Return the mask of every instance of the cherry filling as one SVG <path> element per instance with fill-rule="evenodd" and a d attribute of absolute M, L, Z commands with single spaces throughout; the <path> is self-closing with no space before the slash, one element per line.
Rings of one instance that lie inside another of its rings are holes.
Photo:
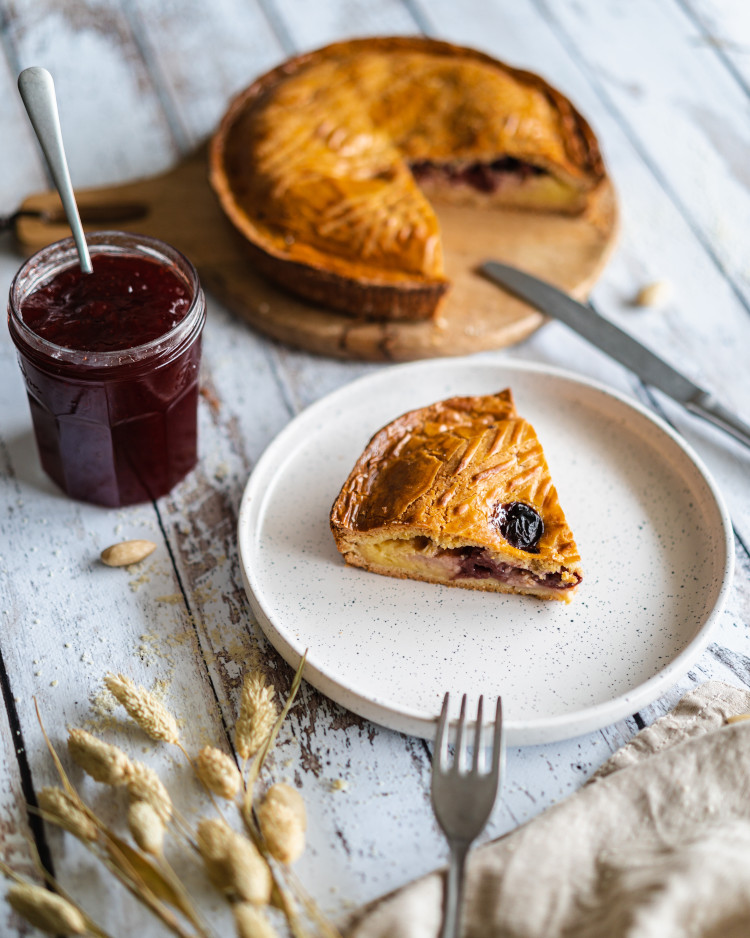
<path fill-rule="evenodd" d="M 514 587 L 533 586 L 543 586 L 550 589 L 563 590 L 574 588 L 581 578 L 577 573 L 573 575 L 577 578 L 571 583 L 563 582 L 561 571 L 540 576 L 506 563 L 494 560 L 483 548 L 473 547 L 465 547 L 448 551 L 458 563 L 453 578 L 487 579 L 491 578 Z"/>
<path fill-rule="evenodd" d="M 528 163 L 509 157 L 503 157 L 490 162 L 475 162 L 468 165 L 456 165 L 423 160 L 410 164 L 410 170 L 418 182 L 426 180 L 441 181 L 456 185 L 461 184 L 468 185 L 480 192 L 491 194 L 495 192 L 508 180 L 512 178 L 523 181 L 530 177 L 543 174 L 545 171 Z"/>

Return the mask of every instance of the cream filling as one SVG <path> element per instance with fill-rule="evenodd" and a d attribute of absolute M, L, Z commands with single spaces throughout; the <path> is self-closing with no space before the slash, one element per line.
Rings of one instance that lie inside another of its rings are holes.
<path fill-rule="evenodd" d="M 491 163 L 481 162 L 454 164 L 426 160 L 410 163 L 410 169 L 422 192 L 430 200 L 442 201 L 453 204 L 464 204 L 497 207 L 524 208 L 566 212 L 577 211 L 586 203 L 579 191 L 539 168 L 512 158 L 501 158 Z"/>
<path fill-rule="evenodd" d="M 574 588 L 581 579 L 576 573 L 572 582 L 563 582 L 563 574 L 571 575 L 566 571 L 538 575 L 527 569 L 498 560 L 483 548 L 467 546 L 452 548 L 440 548 L 428 537 L 414 537 L 406 539 L 388 539 L 377 542 L 365 542 L 358 545 L 358 550 L 362 558 L 371 565 L 407 574 L 444 582 L 485 579 L 514 588 L 563 592 Z"/>

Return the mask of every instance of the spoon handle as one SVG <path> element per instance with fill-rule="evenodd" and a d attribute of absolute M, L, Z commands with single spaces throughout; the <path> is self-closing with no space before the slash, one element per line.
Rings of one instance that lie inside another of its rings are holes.
<path fill-rule="evenodd" d="M 42 67 L 30 67 L 21 72 L 18 81 L 19 91 L 44 154 L 60 197 L 77 248 L 81 269 L 88 274 L 93 272 L 91 261 L 70 178 L 63 142 L 52 74 Z"/>

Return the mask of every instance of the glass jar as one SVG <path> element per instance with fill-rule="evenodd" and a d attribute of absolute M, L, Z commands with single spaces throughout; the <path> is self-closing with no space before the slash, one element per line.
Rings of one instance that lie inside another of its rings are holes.
<path fill-rule="evenodd" d="M 190 305 L 184 317 L 166 333 L 144 344 L 113 351 L 82 351 L 58 345 L 38 335 L 22 319 L 23 300 L 68 267 L 79 264 L 72 237 L 46 247 L 26 261 L 11 283 L 8 312 L 9 331 L 16 346 L 26 385 L 40 458 L 44 470 L 70 497 L 106 506 L 124 506 L 162 497 L 194 467 L 197 459 L 197 412 L 201 335 L 206 316 L 205 301 L 195 268 L 179 251 L 154 238 L 122 232 L 99 232 L 86 235 L 92 257 L 103 253 L 150 260 L 177 277 L 188 292 Z"/>

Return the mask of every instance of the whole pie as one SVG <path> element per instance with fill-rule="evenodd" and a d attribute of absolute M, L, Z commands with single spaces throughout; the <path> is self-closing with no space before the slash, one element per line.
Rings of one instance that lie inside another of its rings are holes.
<path fill-rule="evenodd" d="M 494 395 L 452 398 L 405 414 L 384 427 L 372 438 L 349 475 L 331 510 L 330 524 L 338 548 L 348 563 L 381 574 L 474 589 L 529 594 L 547 599 L 570 600 L 582 578 L 580 556 L 557 496 L 540 442 L 532 426 L 516 412 L 510 389 Z"/>
<path fill-rule="evenodd" d="M 294 58 L 259 78 L 233 101 L 212 142 L 210 179 L 226 215 L 244 237 L 258 268 L 288 289 L 324 305 L 358 317 L 420 319 L 432 316 L 449 286 L 443 267 L 440 227 L 431 201 L 569 213 L 583 213 L 606 174 L 590 127 L 569 101 L 537 75 L 507 66 L 478 51 L 416 36 L 346 41 Z"/>

